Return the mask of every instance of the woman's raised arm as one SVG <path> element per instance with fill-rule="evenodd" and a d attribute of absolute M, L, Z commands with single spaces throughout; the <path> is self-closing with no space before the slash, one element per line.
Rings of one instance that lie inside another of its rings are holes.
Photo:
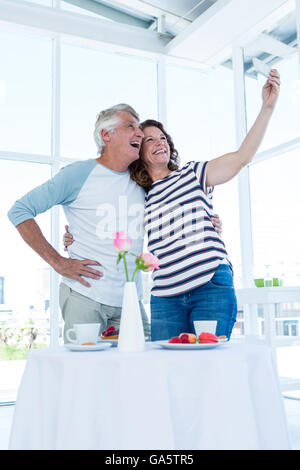
<path fill-rule="evenodd" d="M 224 155 L 208 162 L 207 166 L 206 183 L 206 187 L 222 184 L 230 180 L 238 174 L 243 167 L 250 163 L 257 151 L 262 141 L 271 117 L 275 108 L 278 98 L 280 90 L 280 76 L 277 70 L 273 69 L 270 73 L 269 77 L 263 88 L 262 93 L 263 104 L 260 112 L 255 122 L 243 142 L 239 150 Z"/>

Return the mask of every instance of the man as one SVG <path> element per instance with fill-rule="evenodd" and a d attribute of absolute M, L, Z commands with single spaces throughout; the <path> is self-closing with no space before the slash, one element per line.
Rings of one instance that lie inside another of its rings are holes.
<path fill-rule="evenodd" d="M 64 340 L 66 342 L 65 332 L 76 323 L 101 322 L 101 330 L 111 325 L 119 328 L 125 275 L 121 266 L 116 265 L 117 254 L 113 246 L 113 234 L 119 230 L 130 234 L 133 242 L 132 251 L 137 254 L 143 252 L 143 230 L 144 190 L 130 179 L 128 168 L 131 162 L 138 159 L 143 133 L 139 127 L 139 116 L 130 106 L 121 104 L 101 112 L 96 122 L 94 136 L 101 156 L 96 159 L 75 162 L 65 167 L 50 180 L 31 191 L 15 203 L 8 213 L 8 217 L 16 227 L 27 244 L 33 249 L 63 277 L 60 287 L 60 305 L 64 321 Z M 70 258 L 63 257 L 48 243 L 34 219 L 36 215 L 43 212 L 58 204 L 62 205 L 75 241 L 69 251 Z M 145 333 L 149 337 L 150 329 L 145 310 L 142 303 L 142 285 L 140 272 L 137 272 L 136 281 Z M 135 257 L 127 255 L 128 271 L 133 272 L 135 267 Z"/>
<path fill-rule="evenodd" d="M 133 108 L 125 104 L 120 104 L 99 113 L 95 126 L 94 136 L 100 158 L 75 162 L 63 168 L 50 180 L 31 191 L 15 203 L 7 215 L 27 244 L 33 249 L 63 277 L 60 287 L 60 305 L 64 321 L 64 341 L 68 342 L 65 332 L 76 323 L 101 323 L 102 330 L 108 326 L 119 328 L 125 275 L 120 265 L 116 264 L 117 255 L 113 245 L 113 233 L 121 231 L 127 232 L 133 242 L 131 251 L 136 254 L 142 253 L 143 246 L 144 190 L 130 179 L 128 166 L 138 158 L 143 135 L 139 125 L 139 117 Z M 36 215 L 49 209 L 55 205 L 62 205 L 75 241 L 69 249 L 69 258 L 63 257 L 48 243 L 34 219 Z M 150 328 L 145 310 L 142 303 L 142 284 L 140 270 L 135 277 L 143 322 L 145 335 L 150 336 Z M 131 274 L 135 268 L 135 257 L 127 255 L 128 270 Z M 219 230 L 218 220 L 215 228 Z"/>

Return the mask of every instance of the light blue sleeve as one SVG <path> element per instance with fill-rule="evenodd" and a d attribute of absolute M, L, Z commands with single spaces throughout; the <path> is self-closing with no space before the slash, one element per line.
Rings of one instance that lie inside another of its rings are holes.
<path fill-rule="evenodd" d="M 37 215 L 46 211 L 56 205 L 68 205 L 75 201 L 84 183 L 97 163 L 96 160 L 92 159 L 73 163 L 61 169 L 54 177 L 43 184 L 35 188 L 26 194 L 20 199 L 16 201 L 8 213 L 9 220 L 16 226 L 28 219 L 32 219 Z"/>

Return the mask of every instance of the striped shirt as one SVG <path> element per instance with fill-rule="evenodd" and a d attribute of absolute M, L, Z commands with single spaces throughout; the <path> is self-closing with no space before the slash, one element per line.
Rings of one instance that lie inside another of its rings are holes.
<path fill-rule="evenodd" d="M 213 213 L 212 196 L 213 188 L 206 188 L 206 167 L 208 162 L 189 162 L 181 169 L 173 172 L 166 177 L 153 183 L 146 196 L 145 205 L 145 229 L 148 236 L 148 248 L 150 252 L 158 257 L 161 268 L 153 273 L 153 282 L 152 295 L 160 297 L 177 295 L 183 293 L 207 283 L 213 276 L 221 261 L 224 260 L 231 265 L 224 243 L 213 227 L 211 220 Z"/>

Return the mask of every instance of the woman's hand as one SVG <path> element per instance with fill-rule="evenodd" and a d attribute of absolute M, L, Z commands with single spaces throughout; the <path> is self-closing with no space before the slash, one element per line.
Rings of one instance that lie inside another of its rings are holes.
<path fill-rule="evenodd" d="M 263 104 L 268 107 L 272 108 L 275 107 L 277 101 L 279 96 L 280 90 L 281 81 L 280 80 L 280 76 L 279 72 L 275 69 L 272 69 L 269 76 L 267 81 L 263 88 L 262 93 Z"/>
<path fill-rule="evenodd" d="M 213 225 L 216 232 L 221 236 L 222 234 L 222 222 L 220 218 L 219 219 L 219 215 L 215 214 L 211 217 L 211 221 Z"/>
<path fill-rule="evenodd" d="M 69 234 L 69 226 L 67 225 L 65 225 L 65 229 L 66 231 L 63 236 L 64 251 L 67 251 L 67 247 L 71 245 L 74 241 L 73 236 L 70 232 Z"/>

